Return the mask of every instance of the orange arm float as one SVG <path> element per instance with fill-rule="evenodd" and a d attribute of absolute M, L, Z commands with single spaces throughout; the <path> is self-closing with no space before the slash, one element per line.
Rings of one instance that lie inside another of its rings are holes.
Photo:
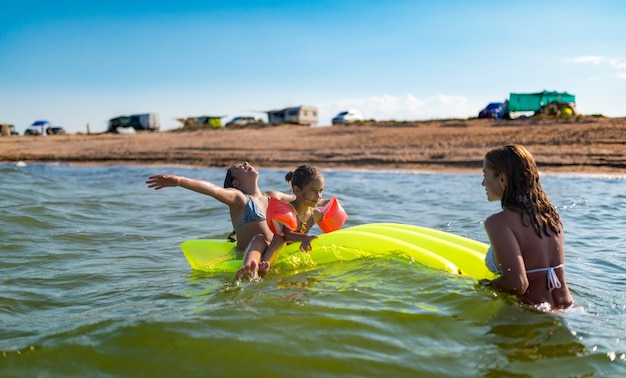
<path fill-rule="evenodd" d="M 273 197 L 271 197 L 269 201 L 266 217 L 268 225 L 273 233 L 276 235 L 281 235 L 283 226 L 285 226 L 293 230 L 297 230 L 297 217 L 293 209 L 290 205 L 279 200 Z"/>
<path fill-rule="evenodd" d="M 318 222 L 320 229 L 325 233 L 327 233 L 338 230 L 340 229 L 348 218 L 347 214 L 335 197 L 334 197 L 320 210 L 324 215 L 322 220 Z"/>

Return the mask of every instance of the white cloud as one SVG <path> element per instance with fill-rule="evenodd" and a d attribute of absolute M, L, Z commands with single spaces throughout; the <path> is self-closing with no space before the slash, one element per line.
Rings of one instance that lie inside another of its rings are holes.
<path fill-rule="evenodd" d="M 319 106 L 319 125 L 330 125 L 330 119 L 340 112 L 349 109 L 356 109 L 362 112 L 365 119 L 405 121 L 403 120 L 419 120 L 449 118 L 466 118 L 476 113 L 476 109 L 470 107 L 468 99 L 462 96 L 438 95 L 420 99 L 409 93 L 401 96 L 385 95 L 339 100 Z"/>
<path fill-rule="evenodd" d="M 566 59 L 567 62 L 575 64 L 584 64 L 589 63 L 593 64 L 598 65 L 604 62 L 606 58 L 599 56 L 582 56 L 578 57 L 570 58 Z"/>
<path fill-rule="evenodd" d="M 597 66 L 602 65 L 601 69 L 602 68 L 613 70 L 626 70 L 626 61 L 615 58 L 611 58 L 599 56 L 582 56 L 566 59 L 567 63 L 578 64 L 592 64 Z M 615 74 L 610 73 L 603 76 L 604 78 L 611 77 L 611 78 L 616 77 L 619 79 L 626 79 L 626 72 L 619 72 Z M 600 77 L 590 77 L 591 80 L 602 79 L 602 76 Z"/>
<path fill-rule="evenodd" d="M 614 68 L 621 69 L 626 69 L 626 61 L 621 61 L 617 59 L 610 59 L 609 61 L 609 65 Z"/>
<path fill-rule="evenodd" d="M 581 64 L 592 63 L 590 64 L 598 65 L 606 63 L 610 67 L 616 69 L 626 69 L 626 61 L 615 58 L 610 58 L 598 56 L 582 56 L 578 57 L 566 59 L 567 62 L 575 64 Z"/>

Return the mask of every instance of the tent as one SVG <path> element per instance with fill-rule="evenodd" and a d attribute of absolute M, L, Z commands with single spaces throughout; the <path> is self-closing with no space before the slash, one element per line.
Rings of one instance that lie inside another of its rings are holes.
<path fill-rule="evenodd" d="M 568 103 L 575 103 L 575 96 L 566 92 L 546 91 L 535 93 L 510 93 L 510 97 L 507 106 L 507 112 L 528 111 L 537 111 L 541 110 L 542 106 L 546 105 L 552 102 L 560 101 Z"/>

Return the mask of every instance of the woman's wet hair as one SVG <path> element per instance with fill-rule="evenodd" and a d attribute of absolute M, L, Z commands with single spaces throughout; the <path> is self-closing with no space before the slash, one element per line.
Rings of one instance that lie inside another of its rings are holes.
<path fill-rule="evenodd" d="M 524 147 L 520 145 L 508 145 L 490 150 L 485 156 L 486 165 L 493 170 L 495 175 L 502 173 L 507 177 L 507 183 L 501 201 L 502 209 L 511 208 L 521 210 L 522 221 L 527 214 L 535 230 L 540 237 L 542 233 L 549 234 L 549 230 L 559 234 L 561 227 L 561 220 L 555 206 L 550 203 L 540 183 L 539 174 L 535 161 L 531 153 Z"/>
<path fill-rule="evenodd" d="M 292 186 L 296 186 L 302 188 L 310 182 L 323 176 L 320 171 L 316 168 L 308 164 L 304 164 L 297 167 L 295 171 L 291 171 L 286 174 L 285 179 Z"/>

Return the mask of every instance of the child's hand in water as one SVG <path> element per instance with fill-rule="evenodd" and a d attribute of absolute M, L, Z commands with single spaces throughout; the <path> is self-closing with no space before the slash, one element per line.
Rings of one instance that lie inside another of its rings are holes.
<path fill-rule="evenodd" d="M 312 250 L 311 241 L 317 238 L 317 236 L 313 235 L 307 235 L 307 238 L 301 242 L 300 246 L 300 250 L 303 252 L 309 252 Z"/>

